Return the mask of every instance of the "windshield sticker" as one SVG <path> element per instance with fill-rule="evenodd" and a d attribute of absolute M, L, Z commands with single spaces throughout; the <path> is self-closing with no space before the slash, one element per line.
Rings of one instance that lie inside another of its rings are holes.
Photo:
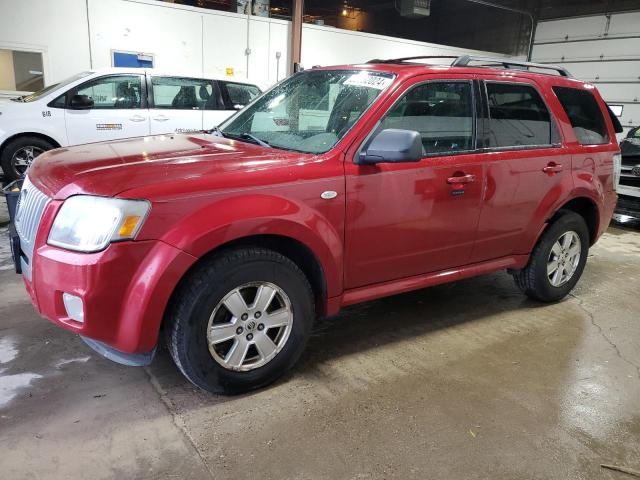
<path fill-rule="evenodd" d="M 367 87 L 376 89 L 381 90 L 385 89 L 393 80 L 390 78 L 377 75 L 373 75 L 369 73 L 361 73 L 352 76 L 344 82 L 344 85 Z"/>

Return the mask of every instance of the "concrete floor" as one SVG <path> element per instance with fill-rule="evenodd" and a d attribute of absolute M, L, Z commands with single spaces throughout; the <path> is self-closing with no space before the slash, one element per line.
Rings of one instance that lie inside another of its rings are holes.
<path fill-rule="evenodd" d="M 99 357 L 74 336 L 39 318 L 29 303 L 19 277 L 10 272 L 5 245 L 6 230 L 0 230 L 0 477 L 7 479 L 53 478 L 200 479 L 384 479 L 625 479 L 627 475 L 601 469 L 601 462 L 640 468 L 640 232 L 612 228 L 593 250 L 584 276 L 572 296 L 560 304 L 542 305 L 526 300 L 504 272 L 358 305 L 319 325 L 298 367 L 273 387 L 248 395 L 229 398 L 204 394 L 182 379 L 164 350 L 147 369 L 119 366 Z"/>

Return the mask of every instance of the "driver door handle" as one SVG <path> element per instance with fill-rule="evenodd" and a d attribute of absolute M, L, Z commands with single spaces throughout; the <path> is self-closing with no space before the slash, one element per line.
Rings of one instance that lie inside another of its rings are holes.
<path fill-rule="evenodd" d="M 552 174 L 562 172 L 563 168 L 561 164 L 556 164 L 555 162 L 551 162 L 541 170 L 543 171 L 543 172 L 548 174 Z"/>
<path fill-rule="evenodd" d="M 130 121 L 135 122 L 141 122 L 146 120 L 146 118 L 140 115 L 135 115 L 131 117 L 130 116 Z"/>
<path fill-rule="evenodd" d="M 163 116 L 165 115 L 162 115 L 152 118 L 156 121 L 164 122 L 169 120 L 169 117 Z"/>
<path fill-rule="evenodd" d="M 476 175 L 470 174 L 465 174 L 467 175 L 449 177 L 447 180 L 448 185 L 449 184 L 466 184 L 473 183 L 476 179 Z"/>

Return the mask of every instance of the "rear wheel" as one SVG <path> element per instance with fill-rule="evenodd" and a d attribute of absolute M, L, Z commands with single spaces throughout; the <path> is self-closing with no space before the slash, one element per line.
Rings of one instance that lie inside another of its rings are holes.
<path fill-rule="evenodd" d="M 295 364 L 303 350 L 314 319 L 314 303 L 311 288 L 305 276 L 291 260 L 275 252 L 259 248 L 246 248 L 228 252 L 211 258 L 197 268 L 183 283 L 176 295 L 176 299 L 169 313 L 166 330 L 169 349 L 176 364 L 185 376 L 198 387 L 211 392 L 234 394 L 265 386 L 274 381 Z"/>
<path fill-rule="evenodd" d="M 528 265 L 523 269 L 514 273 L 514 278 L 519 288 L 528 296 L 539 301 L 550 302 L 557 301 L 565 297 L 574 288 L 581 276 L 586 264 L 589 246 L 589 235 L 587 226 L 583 217 L 573 212 L 568 211 L 562 213 L 547 229 L 538 242 L 531 255 Z"/>
<path fill-rule="evenodd" d="M 43 138 L 32 136 L 23 136 L 10 141 L 7 144 L 3 149 L 0 159 L 0 164 L 7 180 L 11 181 L 24 177 L 28 169 L 35 158 L 46 151 L 56 148 L 53 144 Z"/>

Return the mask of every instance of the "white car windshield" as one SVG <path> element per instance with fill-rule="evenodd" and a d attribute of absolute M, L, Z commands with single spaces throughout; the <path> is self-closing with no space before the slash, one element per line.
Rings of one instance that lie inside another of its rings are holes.
<path fill-rule="evenodd" d="M 58 83 L 50 85 L 39 91 L 26 95 L 19 97 L 14 98 L 11 100 L 22 102 L 32 102 L 38 100 L 43 97 L 55 90 L 61 89 L 70 84 L 80 79 L 95 73 L 90 71 L 86 71 L 77 74 L 62 81 Z"/>
<path fill-rule="evenodd" d="M 317 154 L 327 152 L 344 136 L 361 116 L 393 81 L 394 75 L 389 73 L 368 71 L 332 70 L 309 70 L 295 75 L 276 86 L 226 122 L 217 130 L 226 137 L 283 149 Z"/>

